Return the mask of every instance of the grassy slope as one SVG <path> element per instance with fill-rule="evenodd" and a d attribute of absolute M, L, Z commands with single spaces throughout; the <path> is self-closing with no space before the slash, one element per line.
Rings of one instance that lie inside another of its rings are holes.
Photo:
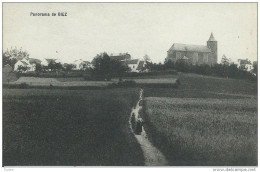
<path fill-rule="evenodd" d="M 214 77 L 205 76 L 193 74 L 180 74 L 178 77 L 181 84 L 178 89 L 172 88 L 173 89 L 158 88 L 154 89 L 150 88 L 145 89 L 145 97 L 176 97 L 185 98 L 183 97 L 192 98 L 241 98 L 245 96 L 249 97 L 252 96 L 257 96 L 257 83 L 245 81 L 246 80 L 229 79 Z M 174 75 L 171 77 L 176 78 L 176 76 Z"/>
<path fill-rule="evenodd" d="M 146 88 L 144 93 L 146 97 L 150 97 L 146 103 L 146 114 L 150 114 L 145 116 L 147 124 L 146 127 L 154 144 L 162 150 L 173 165 L 222 165 L 226 164 L 241 165 L 257 165 L 257 159 L 256 154 L 257 146 L 257 84 L 241 80 L 227 79 L 188 74 L 182 74 L 179 76 L 181 83 L 178 89 L 170 88 Z M 166 130 L 166 124 L 172 125 Z M 161 99 L 152 97 L 163 97 Z M 231 158 L 236 155 L 238 158 Z M 251 151 L 251 154 L 246 153 Z"/>
<path fill-rule="evenodd" d="M 143 165 L 144 160 L 141 149 L 129 129 L 128 120 L 131 109 L 138 97 L 138 89 L 116 89 L 94 90 L 59 90 L 37 89 L 9 89 L 3 90 L 3 165 L 68 165 L 72 166 L 89 165 Z"/>

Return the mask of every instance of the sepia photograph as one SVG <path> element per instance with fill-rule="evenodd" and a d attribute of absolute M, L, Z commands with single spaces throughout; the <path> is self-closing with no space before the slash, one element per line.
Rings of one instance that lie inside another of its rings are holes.
<path fill-rule="evenodd" d="M 18 2 L 2 2 L 2 168 L 27 167 L 108 167 L 192 167 L 196 168 L 211 167 L 215 171 L 231 168 L 235 170 L 242 167 L 249 171 L 255 171 L 258 166 L 258 33 L 258 2 L 240 3 L 236 2 L 220 3 L 142 2 L 109 2 L 54 3 Z"/>

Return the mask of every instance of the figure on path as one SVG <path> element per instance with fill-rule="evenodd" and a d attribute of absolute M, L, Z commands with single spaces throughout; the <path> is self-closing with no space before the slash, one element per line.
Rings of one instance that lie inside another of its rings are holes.
<path fill-rule="evenodd" d="M 142 131 L 142 127 L 143 123 L 142 119 L 139 118 L 136 125 L 136 134 L 140 135 Z"/>

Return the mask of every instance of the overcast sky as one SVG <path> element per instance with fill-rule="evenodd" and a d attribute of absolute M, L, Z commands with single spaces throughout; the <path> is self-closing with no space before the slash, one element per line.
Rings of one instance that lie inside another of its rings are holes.
<path fill-rule="evenodd" d="M 218 60 L 219 62 L 223 54 L 235 61 L 239 58 L 247 58 L 253 61 L 257 59 L 257 3 L 150 3 L 4 3 L 3 8 L 3 44 L 4 52 L 7 48 L 16 47 L 21 47 L 29 52 L 31 58 L 40 58 L 38 59 L 59 57 L 64 62 L 71 62 L 77 59 L 81 59 L 91 61 L 96 54 L 106 51 L 106 52 L 116 54 L 128 52 L 134 58 L 141 58 L 146 54 L 151 57 L 153 62 L 163 62 L 167 55 L 167 51 L 173 43 L 179 43 L 205 45 L 212 31 L 215 38 L 218 42 Z M 67 12 L 67 17 L 57 17 L 30 16 L 30 12 L 37 13 Z"/>

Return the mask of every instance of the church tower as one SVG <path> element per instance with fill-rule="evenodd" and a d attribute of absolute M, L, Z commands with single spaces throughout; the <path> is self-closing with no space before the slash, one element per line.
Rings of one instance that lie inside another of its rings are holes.
<path fill-rule="evenodd" d="M 217 42 L 213 35 L 213 34 L 212 32 L 208 41 L 207 40 L 207 45 L 211 50 L 211 52 L 209 56 L 209 64 L 212 65 L 216 64 L 217 62 L 218 55 L 217 52 L 218 48 L 217 50 Z"/>

